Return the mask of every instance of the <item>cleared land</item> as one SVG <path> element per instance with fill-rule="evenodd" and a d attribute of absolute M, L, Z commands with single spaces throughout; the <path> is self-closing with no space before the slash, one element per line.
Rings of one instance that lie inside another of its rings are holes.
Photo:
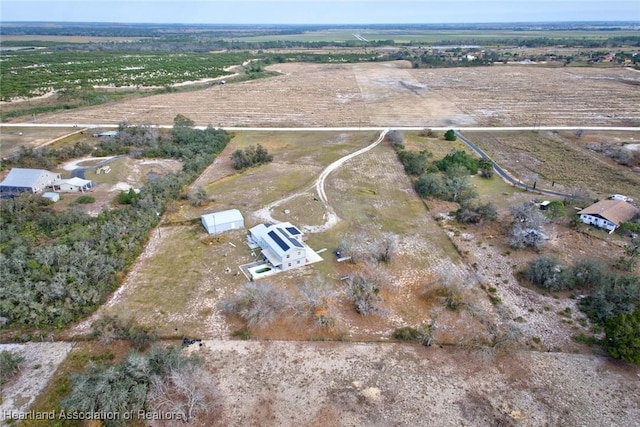
<path fill-rule="evenodd" d="M 603 125 L 634 126 L 640 124 L 640 112 L 636 106 L 640 73 L 626 69 L 582 68 L 547 68 L 537 65 L 496 65 L 489 67 L 442 69 L 411 69 L 409 62 L 397 62 L 357 64 L 274 64 L 267 69 L 282 72 L 281 76 L 229 85 L 219 85 L 201 91 L 159 95 L 71 111 L 37 116 L 37 121 L 48 123 L 118 123 L 126 120 L 132 123 L 155 124 L 170 124 L 178 113 L 191 117 L 198 125 L 231 126 L 406 126 L 519 125 Z"/>
<path fill-rule="evenodd" d="M 640 175 L 632 169 L 618 164 L 606 156 L 591 150 L 590 146 L 601 144 L 605 145 L 612 144 L 621 145 L 637 143 L 639 136 L 634 132 L 625 133 L 597 132 L 541 132 L 464 132 L 467 137 L 490 155 L 497 163 L 527 184 L 532 185 L 535 181 L 539 187 L 570 193 L 577 188 L 588 190 L 595 197 L 603 199 L 614 193 L 625 194 L 640 201 Z"/>

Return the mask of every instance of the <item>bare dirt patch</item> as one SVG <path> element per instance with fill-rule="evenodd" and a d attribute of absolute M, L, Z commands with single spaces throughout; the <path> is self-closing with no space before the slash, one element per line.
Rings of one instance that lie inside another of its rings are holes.
<path fill-rule="evenodd" d="M 283 73 L 276 77 L 227 85 L 217 85 L 200 91 L 158 95 L 84 109 L 39 116 L 38 121 L 68 123 L 118 123 L 124 120 L 134 123 L 155 124 L 170 124 L 177 114 L 185 114 L 199 125 L 250 126 L 452 126 L 470 125 L 612 125 L 633 126 L 640 123 L 640 115 L 633 101 L 637 96 L 636 86 L 627 83 L 640 81 L 640 75 L 629 70 L 616 68 L 548 68 L 541 66 L 506 66 L 442 69 L 410 69 L 406 61 L 383 63 L 353 64 L 277 64 L 267 68 Z"/>
<path fill-rule="evenodd" d="M 2 387 L 2 400 L 0 404 L 0 424 L 5 424 L 1 421 L 11 419 L 5 415 L 9 411 L 24 413 L 34 401 L 36 397 L 45 388 L 59 366 L 73 347 L 73 343 L 57 342 L 53 343 L 47 342 L 39 343 L 11 344 L 0 344 L 0 351 L 9 351 L 22 355 L 25 359 L 21 366 L 19 373 L 10 383 Z"/>
<path fill-rule="evenodd" d="M 640 416 L 638 368 L 621 367 L 605 358 L 595 356 L 530 352 L 497 354 L 396 344 L 205 341 L 203 351 L 209 366 L 219 379 L 223 398 L 223 425 L 424 425 L 436 420 L 438 425 L 609 425 L 632 426 Z"/>

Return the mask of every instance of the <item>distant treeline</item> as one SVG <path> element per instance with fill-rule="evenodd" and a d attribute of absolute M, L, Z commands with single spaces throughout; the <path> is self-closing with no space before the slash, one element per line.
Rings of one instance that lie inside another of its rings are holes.
<path fill-rule="evenodd" d="M 448 39 L 444 38 L 436 41 L 428 41 L 415 40 L 408 42 L 397 42 L 392 39 L 363 41 L 359 40 L 335 41 L 311 41 L 289 40 L 253 41 L 224 38 L 230 36 L 218 35 L 179 35 L 123 42 L 100 42 L 82 43 L 39 41 L 3 41 L 3 46 L 9 47 L 14 46 L 47 47 L 57 50 L 96 51 L 181 52 L 207 52 L 221 50 L 244 50 L 277 49 L 316 49 L 329 47 L 352 48 L 372 48 L 386 46 L 454 46 L 459 45 L 490 46 L 539 47 L 551 47 L 556 46 L 594 48 L 613 48 L 627 46 L 640 47 L 640 36 L 627 35 L 602 38 L 600 34 L 594 32 L 594 37 L 503 37 L 481 38 L 475 37 Z"/>

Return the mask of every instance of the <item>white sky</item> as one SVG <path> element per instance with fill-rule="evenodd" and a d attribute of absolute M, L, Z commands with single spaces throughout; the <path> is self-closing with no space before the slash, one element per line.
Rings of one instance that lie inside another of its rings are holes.
<path fill-rule="evenodd" d="M 0 0 L 0 21 L 122 22 L 157 23 L 270 24 L 350 24 L 403 23 L 470 23 L 493 22 L 546 22 L 569 21 L 640 21 L 640 0 L 554 0 L 394 0 L 186 0 Z"/>

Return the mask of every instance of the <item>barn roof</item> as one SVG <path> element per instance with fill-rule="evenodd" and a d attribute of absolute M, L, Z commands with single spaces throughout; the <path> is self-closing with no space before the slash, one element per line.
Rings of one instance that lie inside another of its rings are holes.
<path fill-rule="evenodd" d="M 579 212 L 581 214 L 599 216 L 611 222 L 617 226 L 622 222 L 630 220 L 639 212 L 637 208 L 625 201 L 621 200 L 602 200 L 586 208 Z"/>
<path fill-rule="evenodd" d="M 5 179 L 5 180 L 0 183 L 0 186 L 24 188 L 25 187 L 31 188 L 35 185 L 43 174 L 48 173 L 52 173 L 45 170 L 38 169 L 13 168 L 9 173 Z"/>
<path fill-rule="evenodd" d="M 243 220 L 241 212 L 237 209 L 232 209 L 223 211 L 206 214 L 201 216 L 202 220 L 206 222 L 207 226 L 211 226 L 225 224 Z"/>

